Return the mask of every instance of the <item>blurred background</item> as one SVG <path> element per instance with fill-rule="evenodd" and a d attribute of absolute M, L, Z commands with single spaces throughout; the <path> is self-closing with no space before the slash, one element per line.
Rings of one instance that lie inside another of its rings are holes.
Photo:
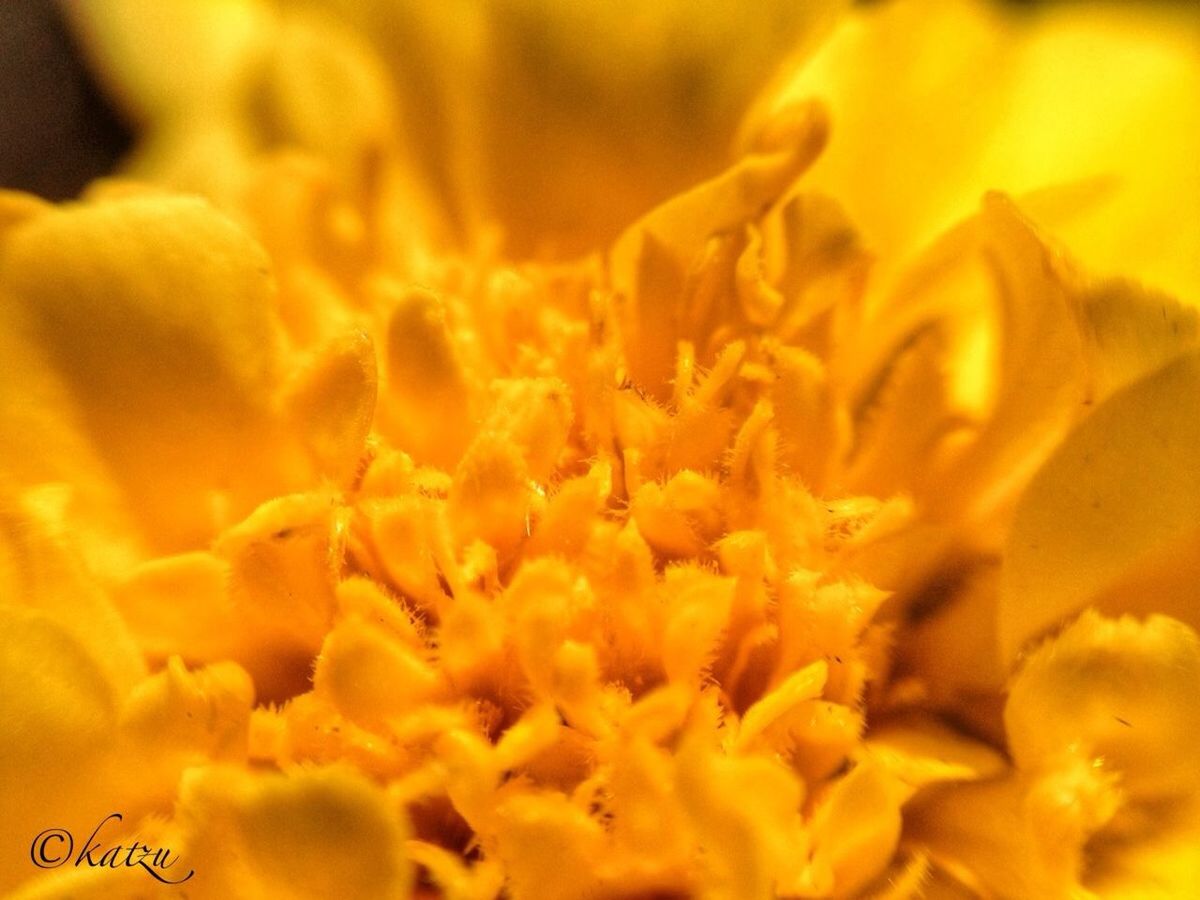
<path fill-rule="evenodd" d="M 56 201 L 76 196 L 89 181 L 112 170 L 133 145 L 133 129 L 101 92 L 83 60 L 76 40 L 69 30 L 60 4 L 71 0 L 1 0 L 0 5 L 0 187 L 25 190 Z M 1046 6 L 1047 0 L 1008 0 L 1003 4 L 1011 9 Z M 1079 5 L 1087 0 L 1049 0 L 1053 3 Z M 1194 5 L 1198 0 L 1185 0 L 1176 6 Z"/>

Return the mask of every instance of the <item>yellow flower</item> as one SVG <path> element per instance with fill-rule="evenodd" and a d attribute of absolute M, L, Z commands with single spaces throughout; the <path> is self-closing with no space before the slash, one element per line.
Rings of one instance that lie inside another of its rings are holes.
<path fill-rule="evenodd" d="M 1200 654 L 1194 599 L 1200 380 L 1194 253 L 1200 226 L 1186 199 L 1200 125 L 1179 101 L 1200 79 L 1200 61 L 1178 32 L 1123 34 L 1108 17 L 1066 10 L 1013 21 L 973 5 L 885 4 L 850 15 L 818 50 L 828 10 L 767 3 L 760 11 L 669 3 L 644 11 L 526 2 L 458 3 L 443 12 L 385 4 L 105 3 L 72 7 L 90 54 L 144 134 L 127 174 L 58 209 L 17 194 L 0 197 L 0 671 L 0 887 L 22 897 L 167 896 L 548 898 L 637 897 L 1181 896 L 1196 879 L 1197 770 L 1189 755 Z M 1081 97 L 1097 47 L 1130 61 L 1121 91 Z M 1066 134 L 1046 126 L 1054 101 L 1077 99 Z M 1131 181 L 1110 199 L 1089 178 L 1112 173 Z M 1154 124 L 1132 149 L 1118 133 Z"/>

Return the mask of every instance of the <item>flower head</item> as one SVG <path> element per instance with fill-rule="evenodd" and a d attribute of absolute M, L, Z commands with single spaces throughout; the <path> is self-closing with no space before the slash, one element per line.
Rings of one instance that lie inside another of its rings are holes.
<path fill-rule="evenodd" d="M 1107 896 L 1191 884 L 1197 774 L 1185 751 L 1198 658 L 1190 578 L 1195 572 L 1197 329 L 1194 306 L 1096 264 L 1097 253 L 1163 199 L 1156 178 L 1137 183 L 1113 220 L 1081 170 L 1075 132 L 1060 144 L 1039 128 L 1044 91 L 1071 96 L 1097 43 L 1130 53 L 1154 122 L 1200 66 L 1170 39 L 1116 35 L 1065 13 L 1024 25 L 969 6 L 898 5 L 854 14 L 816 51 L 824 17 L 768 4 L 759 18 L 671 3 L 643 13 L 625 41 L 607 30 L 609 7 L 500 2 L 453 5 L 455 19 L 388 4 L 165 4 L 157 19 L 129 0 L 74 11 L 92 54 L 144 130 L 131 181 L 102 181 L 80 202 L 56 209 L 14 194 L 0 200 L 0 348 L 14 364 L 0 388 L 0 611 L 3 696 L 1 842 L 15 848 L 45 828 L 80 834 L 119 807 L 119 836 L 173 847 L 195 873 L 187 895 L 516 898 L 921 896 L 924 890 L 1018 897 Z M 4 863 L 0 883 L 37 898 L 139 888 L 100 866 L 46 873 Z M 891 107 L 873 98 L 885 80 L 856 65 L 895 59 L 894 28 L 908 23 L 923 48 L 964 27 L 963 50 L 908 58 Z M 1180 291 L 1191 276 L 1168 242 L 1129 252 L 1130 273 Z M 1175 153 L 1155 144 L 1126 157 L 1115 145 L 1087 162 L 1118 170 Z M 965 89 L 947 71 L 982 85 L 970 115 L 931 101 Z M 188 48 L 197 62 L 186 74 L 162 66 L 162 47 Z M 1079 112 L 1091 135 L 1128 119 L 1117 95 L 1107 120 Z M 744 56 L 718 53 L 733 26 L 745 33 Z"/>

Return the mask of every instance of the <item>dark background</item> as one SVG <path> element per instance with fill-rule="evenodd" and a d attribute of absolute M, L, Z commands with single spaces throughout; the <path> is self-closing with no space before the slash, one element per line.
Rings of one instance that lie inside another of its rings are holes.
<path fill-rule="evenodd" d="M 57 5 L 51 0 L 0 0 L 0 187 L 22 189 L 56 200 L 72 197 L 91 179 L 110 170 L 128 147 L 133 136 L 99 94 L 86 71 L 67 32 Z"/>

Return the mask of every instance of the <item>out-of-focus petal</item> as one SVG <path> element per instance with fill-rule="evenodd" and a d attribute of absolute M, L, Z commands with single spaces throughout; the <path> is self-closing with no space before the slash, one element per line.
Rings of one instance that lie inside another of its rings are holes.
<path fill-rule="evenodd" d="M 498 837 L 498 855 L 508 871 L 508 885 L 515 900 L 532 900 L 543 897 L 549 900 L 568 900 L 585 896 L 595 891 L 598 878 L 595 867 L 602 855 L 604 833 L 600 825 L 583 810 L 559 794 L 526 794 L 511 798 L 495 812 L 502 824 Z"/>
<path fill-rule="evenodd" d="M 442 687 L 441 680 L 419 651 L 402 643 L 383 629 L 360 619 L 351 618 L 338 624 L 326 638 L 314 671 L 314 684 L 316 691 L 329 697 L 337 709 L 350 720 L 369 728 L 379 729 L 389 715 L 398 716 L 436 698 Z"/>
<path fill-rule="evenodd" d="M 120 486 L 149 544 L 161 550 L 198 545 L 222 520 L 245 512 L 254 501 L 270 493 L 292 461 L 275 457 L 269 418 L 279 350 L 272 307 L 269 265 L 265 255 L 243 231 L 198 200 L 146 196 L 105 204 L 56 210 L 11 231 L 0 252 L 0 285 L 18 304 L 22 337 L 45 350 L 46 360 L 66 385 L 88 439 Z"/>
<path fill-rule="evenodd" d="M 69 519 L 79 549 L 88 563 L 100 570 L 121 563 L 139 552 L 141 542 L 129 511 L 124 508 L 122 492 L 94 446 L 89 441 L 69 384 L 56 372 L 45 349 L 36 345 L 18 324 L 17 308 L 11 297 L 0 288 L 0 356 L 6 365 L 0 383 L 0 468 L 6 509 L 23 487 L 56 486 L 42 496 L 53 499 L 60 518 Z"/>
<path fill-rule="evenodd" d="M 747 900 L 771 896 L 777 885 L 783 889 L 807 867 L 806 853 L 808 842 L 798 813 L 804 791 L 802 782 L 777 760 L 761 756 L 726 756 L 705 745 L 708 740 L 699 732 L 687 738 L 678 752 L 677 792 L 696 830 L 698 845 L 704 849 L 705 879 L 720 895 Z"/>
<path fill-rule="evenodd" d="M 411 874 L 403 849 L 407 827 L 380 789 L 359 776 L 339 769 L 318 769 L 281 774 L 257 774 L 232 768 L 215 767 L 189 772 L 182 785 L 179 806 L 187 864 L 198 873 L 190 886 L 201 899 L 252 895 L 264 898 L 317 898 L 333 896 L 395 900 L 408 896 Z"/>
<path fill-rule="evenodd" d="M 995 77 L 1005 33 L 997 13 L 979 3 L 934 4 L 895 3 L 861 11 L 843 21 L 816 55 L 798 70 L 794 81 L 782 84 L 779 98 L 817 95 L 829 102 L 838 123 L 828 152 L 812 173 L 822 187 L 846 205 L 851 219 L 863 226 L 869 243 L 887 252 L 912 250 L 967 212 L 984 190 L 1003 186 L 991 182 L 965 189 L 962 183 L 984 147 L 1001 86 L 981 76 Z M 769 116 L 779 99 L 761 100 L 755 117 Z M 879 165 L 879 151 L 887 146 L 889 165 Z"/>
<path fill-rule="evenodd" d="M 1099 897 L 1114 900 L 1170 900 L 1187 895 L 1200 880 L 1200 811 L 1194 802 L 1186 810 L 1159 815 L 1157 822 L 1149 826 L 1148 832 L 1131 840 L 1120 836 L 1095 842 L 1095 859 L 1089 874 L 1088 885 Z"/>
<path fill-rule="evenodd" d="M 173 766 L 177 771 L 204 758 L 243 760 L 246 754 L 248 721 L 254 697 L 252 684 L 244 671 L 234 664 L 226 662 L 189 672 L 178 657 L 173 657 L 164 669 L 139 683 L 129 696 L 122 710 L 121 725 L 124 737 L 155 766 Z M 182 761 L 172 758 L 176 753 L 182 756 Z"/>
<path fill-rule="evenodd" d="M 1186 297 L 1198 297 L 1200 273 L 1194 249 L 1200 241 L 1200 221 L 1193 199 L 1200 194 L 1200 170 L 1193 164 L 1200 149 L 1200 112 L 1192 100 L 1200 88 L 1200 37 L 1194 19 L 1183 8 L 1057 5 L 1020 16 L 978 2 L 918 2 L 878 4 L 845 21 L 821 50 L 775 97 L 820 96 L 830 105 L 837 125 L 828 151 L 812 172 L 812 182 L 842 201 L 873 247 L 898 256 L 911 252 L 970 209 L 985 190 L 1001 190 L 1018 195 L 1041 188 L 1106 176 L 1115 181 L 1115 189 L 1087 201 L 1074 216 L 1048 215 L 1043 220 L 1100 274 L 1132 274 Z M 769 113 L 771 102 L 763 102 L 758 117 Z"/>
<path fill-rule="evenodd" d="M 0 489 L 0 607 L 43 614 L 65 630 L 88 653 L 120 698 L 147 670 L 132 638 L 131 631 L 103 588 L 89 573 L 89 564 L 80 536 L 70 534 L 64 522 L 55 520 L 62 511 L 56 507 L 71 490 L 62 484 L 16 495 Z M 103 542 L 90 548 L 96 555 L 112 548 Z"/>
<path fill-rule="evenodd" d="M 27 612 L 0 606 L 0 680 L 6 687 L 0 694 L 0 774 L 5 788 L 0 793 L 0 888 L 6 889 L 32 875 L 28 853 L 29 841 L 45 829 L 62 827 L 72 832 L 90 827 L 112 810 L 105 808 L 120 788 L 107 780 L 109 757 L 115 747 L 120 696 L 99 665 L 71 633 L 42 613 Z"/>
<path fill-rule="evenodd" d="M 357 200 L 375 201 L 368 194 L 380 186 L 375 179 L 396 138 L 395 103 L 382 66 L 367 47 L 367 36 L 351 33 L 339 21 L 319 12 L 315 5 L 307 9 L 298 4 L 290 11 L 285 5 L 276 30 L 270 36 L 270 48 L 250 89 L 241 117 L 254 130 L 259 146 L 303 148 L 326 162 Z"/>
<path fill-rule="evenodd" d="M 0 606 L 0 678 L 7 687 L 0 702 L 0 780 L 5 785 L 0 797 L 1 886 L 7 888 L 38 875 L 47 876 L 44 894 L 34 881 L 31 896 L 100 896 L 99 887 L 77 870 L 78 881 L 58 879 L 61 872 L 43 873 L 28 863 L 30 840 L 48 829 L 63 829 L 73 837 L 46 845 L 48 862 L 61 852 L 72 858 L 87 850 L 87 835 L 116 810 L 125 820 L 109 829 L 120 841 L 133 830 L 146 839 L 148 816 L 169 813 L 183 769 L 217 759 L 240 761 L 246 759 L 248 722 L 253 693 L 247 674 L 229 662 L 191 673 L 175 658 L 164 671 L 129 684 L 120 665 L 124 646 L 92 599 L 84 598 L 74 611 L 30 598 L 34 612 Z M 82 637 L 73 623 L 91 612 L 93 630 Z M 130 760 L 137 760 L 137 778 L 129 779 Z M 120 880 L 111 889 L 125 889 L 129 884 Z"/>
<path fill-rule="evenodd" d="M 453 340 L 444 302 L 429 291 L 420 289 L 402 290 L 389 282 L 376 285 L 376 302 L 383 306 L 387 317 L 386 342 L 383 348 L 383 369 L 386 397 L 380 429 L 418 461 L 450 468 L 456 463 L 470 440 L 473 428 L 471 420 L 473 398 L 457 342 Z"/>
<path fill-rule="evenodd" d="M 121 167 L 125 174 L 205 195 L 233 214 L 253 214 L 243 204 L 264 159 L 275 152 L 300 150 L 319 159 L 348 198 L 362 210 L 375 211 L 377 202 L 401 192 L 408 219 L 431 225 L 436 218 L 396 154 L 396 102 L 385 70 L 370 48 L 366 35 L 356 34 L 317 4 L 275 4 L 249 0 L 222 0 L 201 4 L 172 0 L 159 4 L 133 0 L 110 3 L 85 2 L 69 5 L 70 18 L 105 87 L 139 128 L 139 142 Z M 189 59 L 188 67 L 173 65 L 176 59 Z M 398 230 L 409 235 L 408 222 Z"/>
<path fill-rule="evenodd" d="M 399 88 L 404 119 L 429 181 L 439 186 L 447 204 L 466 227 L 496 219 L 507 232 L 511 249 L 521 256 L 544 248 L 573 254 L 605 245 L 625 225 L 671 195 L 719 171 L 727 162 L 728 144 L 744 105 L 784 60 L 825 32 L 844 3 L 763 3 L 751 13 L 718 4 L 698 5 L 670 0 L 651 7 L 586 0 L 566 7 L 546 0 L 493 0 L 483 3 L 454 2 L 436 8 L 381 2 L 339 2 L 333 5 L 379 48 Z"/>
<path fill-rule="evenodd" d="M 107 85 L 130 116 L 143 123 L 180 114 L 180 110 L 209 107 L 225 102 L 261 38 L 262 29 L 270 14 L 269 7 L 258 0 L 219 0 L 200 4 L 177 0 L 158 3 L 145 0 L 86 0 L 66 6 L 97 68 L 107 77 Z M 188 60 L 188 65 L 164 65 L 165 60 Z"/>

